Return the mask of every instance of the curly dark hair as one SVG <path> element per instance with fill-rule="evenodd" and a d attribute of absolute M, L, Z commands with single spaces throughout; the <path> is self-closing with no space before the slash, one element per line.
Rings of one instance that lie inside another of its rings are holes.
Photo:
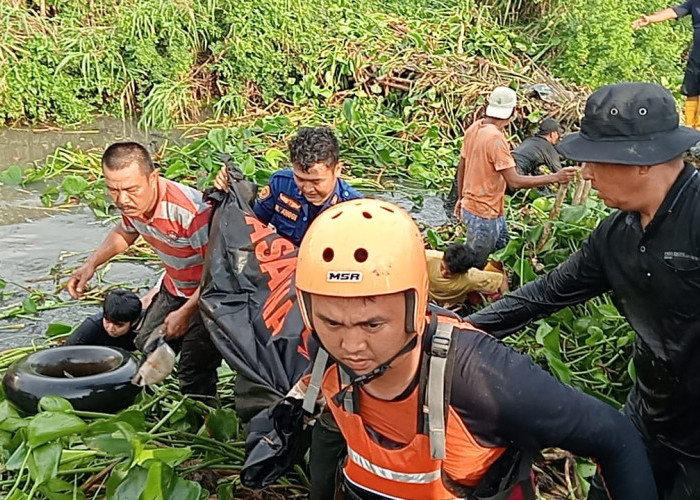
<path fill-rule="evenodd" d="M 290 158 L 293 165 L 298 166 L 306 173 L 314 164 L 322 163 L 331 168 L 337 165 L 339 157 L 339 145 L 337 139 L 331 129 L 327 127 L 302 127 L 295 138 L 289 143 Z"/>
<path fill-rule="evenodd" d="M 453 274 L 461 274 L 466 272 L 473 267 L 481 267 L 477 261 L 476 253 L 470 248 L 462 244 L 452 244 L 445 250 L 443 259 L 448 270 Z"/>

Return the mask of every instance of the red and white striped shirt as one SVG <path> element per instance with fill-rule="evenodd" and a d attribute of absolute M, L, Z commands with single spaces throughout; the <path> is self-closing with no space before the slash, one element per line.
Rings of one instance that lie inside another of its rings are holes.
<path fill-rule="evenodd" d="M 158 198 L 152 218 L 122 216 L 121 227 L 126 232 L 139 233 L 154 249 L 162 261 L 165 269 L 163 285 L 174 296 L 190 297 L 200 284 L 204 259 L 208 242 L 208 224 L 210 216 L 211 206 L 204 201 L 201 193 L 193 188 L 159 177 L 158 182 Z"/>

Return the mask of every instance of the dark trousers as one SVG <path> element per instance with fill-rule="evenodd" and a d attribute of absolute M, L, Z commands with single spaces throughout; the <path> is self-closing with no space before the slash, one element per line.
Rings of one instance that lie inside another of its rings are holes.
<path fill-rule="evenodd" d="M 345 440 L 330 412 L 326 411 L 318 418 L 312 430 L 309 466 L 312 485 L 310 495 L 310 500 L 333 500 L 337 490 L 336 477 L 340 464 L 348 453 Z"/>
<path fill-rule="evenodd" d="M 216 386 L 218 378 L 216 370 L 220 365 L 222 357 L 212 342 L 208 333 L 203 324 L 200 313 L 198 310 L 191 318 L 186 332 L 183 337 L 167 342 L 175 351 L 180 352 L 180 356 L 177 374 L 180 382 L 180 387 L 183 394 L 216 397 Z M 162 287 L 147 310 L 143 322 L 138 331 L 135 341 L 136 347 L 142 350 L 151 333 L 162 324 L 168 314 L 180 308 L 186 302 L 186 298 L 174 296 Z"/>

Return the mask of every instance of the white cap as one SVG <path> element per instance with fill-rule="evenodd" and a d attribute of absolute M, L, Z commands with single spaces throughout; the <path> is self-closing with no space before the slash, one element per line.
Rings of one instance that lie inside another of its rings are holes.
<path fill-rule="evenodd" d="M 494 89 L 489 97 L 489 104 L 486 110 L 486 116 L 501 119 L 509 119 L 516 105 L 516 92 L 508 87 L 499 86 Z"/>

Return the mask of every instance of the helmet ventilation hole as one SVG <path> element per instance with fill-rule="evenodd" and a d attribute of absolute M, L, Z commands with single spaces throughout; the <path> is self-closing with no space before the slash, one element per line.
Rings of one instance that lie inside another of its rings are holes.
<path fill-rule="evenodd" d="M 391 213 L 395 213 L 393 212 L 395 211 L 385 206 L 382 206 L 381 208 Z"/>
<path fill-rule="evenodd" d="M 326 248 L 323 252 L 322 257 L 325 262 L 329 262 L 333 260 L 334 256 L 334 250 L 330 248 Z"/>
<path fill-rule="evenodd" d="M 361 214 L 367 219 L 371 219 L 372 217 L 372 216 L 368 211 L 367 213 L 366 211 Z"/>
<path fill-rule="evenodd" d="M 354 257 L 356 261 L 362 263 L 366 261 L 368 257 L 368 253 L 366 249 L 362 248 L 358 248 L 354 253 Z"/>

